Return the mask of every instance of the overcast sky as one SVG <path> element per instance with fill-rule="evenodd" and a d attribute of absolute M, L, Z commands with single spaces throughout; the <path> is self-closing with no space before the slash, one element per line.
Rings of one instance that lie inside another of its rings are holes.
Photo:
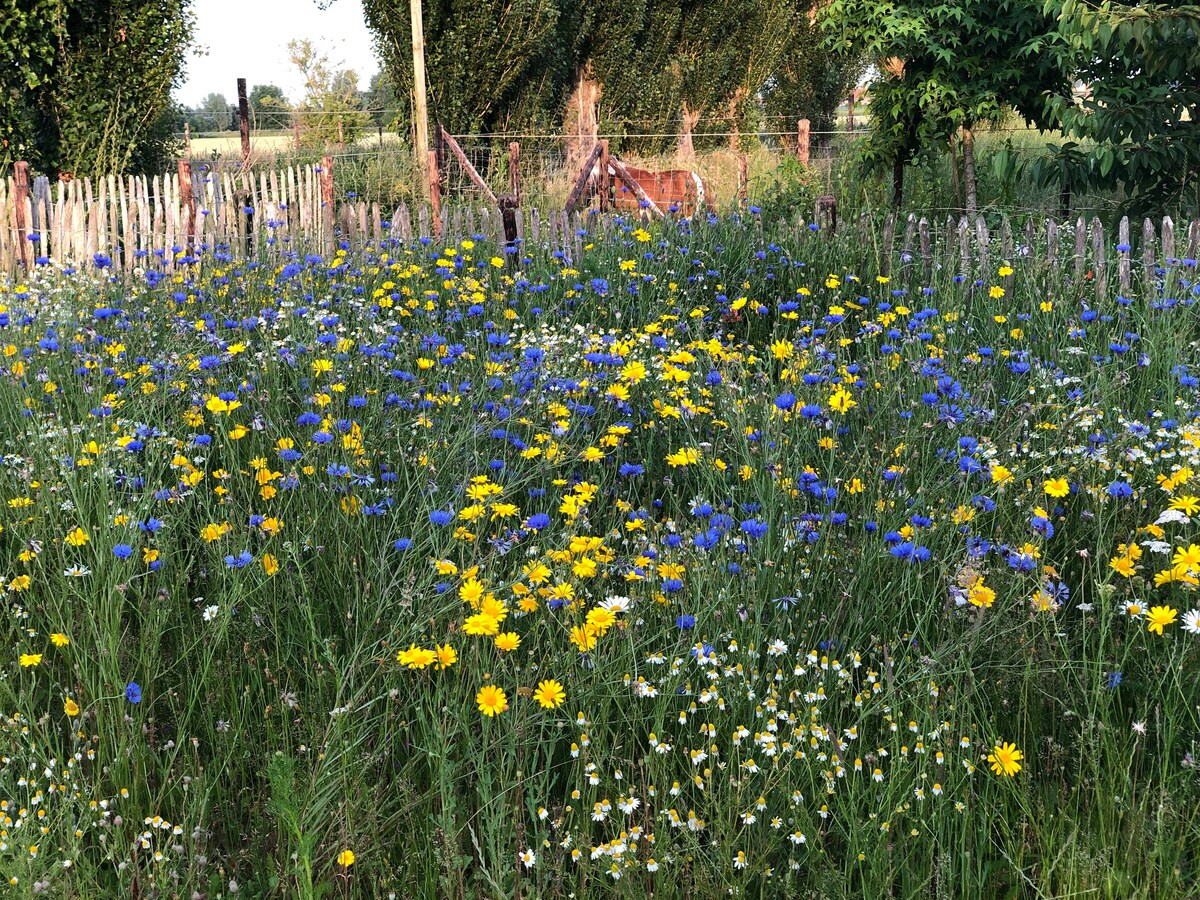
<path fill-rule="evenodd" d="M 291 101 L 298 101 L 302 92 L 301 80 L 288 61 L 286 47 L 290 40 L 307 38 L 318 44 L 332 59 L 357 72 L 360 89 L 365 90 L 372 75 L 379 69 L 359 0 L 334 0 L 329 9 L 321 10 L 314 0 L 194 0 L 193 7 L 196 14 L 195 51 L 188 57 L 184 85 L 177 91 L 176 98 L 186 106 L 195 106 L 210 92 L 223 93 L 230 102 L 236 102 L 236 78 L 246 77 L 249 89 L 256 84 L 272 83 L 280 86 Z"/>

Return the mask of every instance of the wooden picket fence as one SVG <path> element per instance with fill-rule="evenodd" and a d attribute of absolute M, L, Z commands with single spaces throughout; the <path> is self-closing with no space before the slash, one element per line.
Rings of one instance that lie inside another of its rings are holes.
<path fill-rule="evenodd" d="M 250 172 L 192 173 L 185 162 L 176 173 L 152 177 L 125 176 L 55 182 L 40 176 L 19 187 L 16 175 L 0 181 L 0 276 L 16 276 L 42 259 L 55 264 L 90 264 L 99 253 L 116 269 L 171 268 L 192 252 L 225 246 L 232 255 L 280 259 L 288 251 L 331 253 L 336 241 L 430 238 L 448 242 L 478 236 L 500 248 L 506 241 L 500 209 L 487 206 L 404 204 L 390 211 L 360 198 L 335 198 L 332 159 L 322 165 Z M 1128 293 L 1140 267 L 1139 283 L 1151 284 L 1155 267 L 1167 261 L 1200 256 L 1200 218 L 1188 224 L 1145 220 L 1135 235 L 1128 220 L 1122 220 L 1115 237 L 1096 219 L 1026 221 L 1015 235 L 1007 218 L 990 231 L 983 216 L 970 223 L 963 216 L 940 219 L 862 216 L 835 224 L 825 197 L 820 199 L 811 219 L 821 227 L 814 233 L 801 215 L 789 223 L 759 223 L 760 227 L 790 232 L 798 242 L 836 239 L 873 263 L 883 275 L 902 271 L 909 279 L 947 270 L 978 275 L 1003 262 L 1018 265 L 1043 264 L 1092 279 L 1101 297 L 1112 287 Z M 571 213 L 525 207 L 516 210 L 515 235 L 523 242 L 579 260 L 586 240 L 615 227 L 612 216 L 585 209 Z"/>

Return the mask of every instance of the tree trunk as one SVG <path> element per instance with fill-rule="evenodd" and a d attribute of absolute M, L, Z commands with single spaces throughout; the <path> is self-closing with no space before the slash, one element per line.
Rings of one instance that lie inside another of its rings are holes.
<path fill-rule="evenodd" d="M 677 156 L 684 161 L 690 161 L 694 159 L 695 155 L 692 132 L 700 117 L 700 112 L 690 110 L 686 102 L 682 105 L 682 129 L 678 139 Z"/>
<path fill-rule="evenodd" d="M 894 162 L 893 173 L 893 192 L 892 205 L 897 209 L 901 208 L 903 197 L 904 170 L 905 166 L 903 158 L 897 155 Z"/>
<path fill-rule="evenodd" d="M 974 150 L 974 135 L 971 128 L 964 126 L 962 130 L 962 144 L 964 167 L 966 202 L 966 213 L 969 221 L 974 223 L 977 212 L 977 187 Z"/>
<path fill-rule="evenodd" d="M 601 88 L 588 66 L 580 73 L 576 87 L 567 104 L 565 121 L 567 165 L 568 171 L 576 171 L 591 154 L 598 139 L 598 103 L 601 93 Z"/>
<path fill-rule="evenodd" d="M 743 86 L 738 88 L 728 102 L 728 113 L 730 122 L 729 143 L 729 149 L 735 153 L 741 153 L 740 132 L 738 111 L 747 94 L 747 89 Z"/>

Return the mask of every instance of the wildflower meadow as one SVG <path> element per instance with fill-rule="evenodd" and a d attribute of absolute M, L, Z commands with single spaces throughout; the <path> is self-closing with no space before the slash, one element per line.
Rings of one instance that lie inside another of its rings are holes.
<path fill-rule="evenodd" d="M 856 236 L 770 225 L 751 212 L 659 223 L 592 218 L 575 255 L 535 243 L 499 248 L 491 239 L 344 242 L 325 253 L 273 238 L 253 260 L 219 246 L 146 252 L 133 276 L 115 274 L 101 255 L 72 267 L 42 265 L 0 287 L 0 596 L 0 895 L 59 897 L 1188 897 L 1200 882 L 1200 288 L 1194 259 L 1168 259 L 1137 273 L 1128 297 L 1044 261 L 1044 251 L 959 272 L 907 266 L 886 277 L 874 250 Z"/>

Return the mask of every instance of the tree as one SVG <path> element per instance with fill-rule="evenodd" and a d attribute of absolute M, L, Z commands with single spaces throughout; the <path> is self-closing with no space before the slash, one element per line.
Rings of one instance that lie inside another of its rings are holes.
<path fill-rule="evenodd" d="M 783 121 L 789 129 L 801 118 L 808 118 L 814 130 L 821 131 L 832 130 L 835 110 L 866 69 L 864 56 L 847 53 L 834 53 L 827 47 L 816 15 L 818 3 L 803 0 L 791 6 L 780 2 L 777 7 L 786 17 L 791 30 L 762 86 L 764 112 L 775 122 Z M 784 29 L 770 26 L 769 33 L 780 34 Z"/>
<path fill-rule="evenodd" d="M 91 175 L 115 172 L 160 170 L 176 149 L 172 138 L 156 125 L 182 75 L 185 52 L 191 36 L 193 19 L 189 0 L 0 0 L 0 165 L 6 166 L 19 157 L 27 159 L 37 169 Z"/>
<path fill-rule="evenodd" d="M 217 132 L 233 130 L 234 119 L 236 115 L 236 108 L 232 106 L 224 95 L 218 92 L 209 92 L 192 112 L 190 120 L 193 128 L 200 132 Z"/>
<path fill-rule="evenodd" d="M 1121 190 L 1129 197 L 1122 211 L 1137 214 L 1161 212 L 1182 201 L 1191 188 L 1193 208 L 1200 208 L 1200 5 L 1183 3 L 1101 1 L 1098 5 L 1047 0 L 1046 11 L 1057 16 L 1061 31 L 1070 47 L 1078 78 L 1087 86 L 1083 98 L 1057 95 L 1048 99 L 1047 110 L 1070 140 L 1051 147 L 1051 157 L 1034 165 L 1032 175 L 1042 183 L 1057 181 L 1067 194 L 1084 190 Z"/>
<path fill-rule="evenodd" d="M 352 144 L 369 122 L 367 114 L 362 111 L 360 96 L 357 87 L 357 75 L 353 70 L 341 68 L 310 40 L 292 40 L 288 45 L 289 59 L 299 70 L 304 80 L 305 96 L 296 111 L 300 118 L 302 142 L 312 146 L 341 141 Z"/>
<path fill-rule="evenodd" d="M 823 26 L 834 49 L 893 62 L 880 66 L 882 76 L 873 88 L 871 109 L 875 127 L 866 145 L 867 159 L 892 161 L 898 172 L 917 150 L 961 136 L 967 215 L 974 217 L 977 206 L 974 139 L 976 124 L 1001 120 L 1013 110 L 1041 128 L 1052 123 L 1045 97 L 1070 95 L 1070 73 L 1062 37 L 1052 16 L 1044 11 L 1040 0 L 834 0 L 823 12 Z"/>
<path fill-rule="evenodd" d="M 793 41 L 802 33 L 811 37 L 811 29 L 797 26 L 819 0 L 452 0 L 426 0 L 423 7 L 430 117 L 457 133 L 553 128 L 561 123 L 567 108 L 599 99 L 599 118 L 605 131 L 632 134 L 624 143 L 645 150 L 666 150 L 682 131 L 681 150 L 691 148 L 691 128 L 702 121 L 716 122 L 716 131 L 737 130 L 757 117 L 757 93 L 781 76 L 797 48 Z M 400 97 L 408 97 L 413 86 L 409 4 L 382 0 L 364 0 L 364 9 L 386 71 Z M 817 61 L 810 67 L 792 68 L 788 85 L 829 69 Z M 829 112 L 828 89 L 811 91 L 812 102 Z M 397 109 L 397 124 L 408 124 L 407 103 Z M 821 62 L 829 62 L 829 52 L 820 53 Z"/>
<path fill-rule="evenodd" d="M 380 70 L 372 76 L 363 100 L 373 123 L 379 127 L 391 128 L 400 115 L 399 105 L 393 82 L 385 70 Z"/>
<path fill-rule="evenodd" d="M 559 20 L 571 17 L 586 0 L 425 0 L 423 21 L 430 118 L 454 133 L 497 131 L 515 124 L 530 125 L 559 104 L 573 58 Z M 364 0 L 363 7 L 387 73 L 401 96 L 411 95 L 413 74 L 409 3 L 390 0 Z"/>
<path fill-rule="evenodd" d="M 292 115 L 291 106 L 281 88 L 273 84 L 252 86 L 248 97 L 252 126 L 260 130 L 280 130 L 290 127 Z"/>

